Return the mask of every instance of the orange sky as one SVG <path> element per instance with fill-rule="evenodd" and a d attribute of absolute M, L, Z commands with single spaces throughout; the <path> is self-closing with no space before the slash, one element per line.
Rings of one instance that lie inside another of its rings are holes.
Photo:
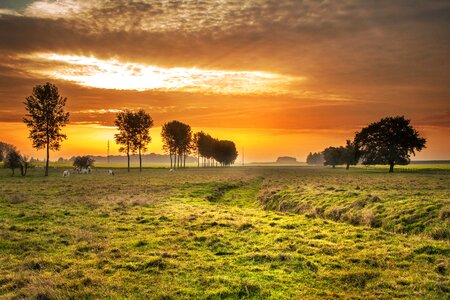
<path fill-rule="evenodd" d="M 450 159 L 450 26 L 448 1 L 414 1 L 407 4 L 400 1 L 347 1 L 331 2 L 286 0 L 282 1 L 145 1 L 80 1 L 68 0 L 52 1 L 6 1 L 0 2 L 0 39 L 6 42 L 0 43 L 0 140 L 17 145 L 23 153 L 43 158 L 44 153 L 33 150 L 21 119 L 25 112 L 22 103 L 34 85 L 50 81 L 56 83 L 62 95 L 68 97 L 67 109 L 71 114 L 71 124 L 64 130 L 70 138 L 63 143 L 61 152 L 52 154 L 53 158 L 84 154 L 105 154 L 107 139 L 113 140 L 113 119 L 117 110 L 143 108 L 151 114 L 155 122 L 149 152 L 161 153 L 160 126 L 165 122 L 175 119 L 188 123 L 196 130 L 204 130 L 219 138 L 235 140 L 239 151 L 244 147 L 247 161 L 269 161 L 281 155 L 292 155 L 302 162 L 309 151 L 319 151 L 329 145 L 342 145 L 360 128 L 385 116 L 405 115 L 428 141 L 426 149 L 417 155 L 416 159 Z M 112 142 L 112 154 L 118 149 Z"/>

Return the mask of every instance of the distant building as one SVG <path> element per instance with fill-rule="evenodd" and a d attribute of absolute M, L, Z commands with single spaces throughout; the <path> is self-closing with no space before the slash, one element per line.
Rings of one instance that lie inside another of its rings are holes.
<path fill-rule="evenodd" d="M 286 156 L 281 156 L 283 157 L 278 157 L 276 161 L 276 163 L 287 164 L 294 164 L 298 163 L 296 159 L 297 158 Z"/>

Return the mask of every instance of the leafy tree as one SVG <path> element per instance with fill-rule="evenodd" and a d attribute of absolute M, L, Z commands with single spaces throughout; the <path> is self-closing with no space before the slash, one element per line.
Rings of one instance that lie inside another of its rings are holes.
<path fill-rule="evenodd" d="M 349 140 L 346 141 L 346 146 L 341 149 L 341 156 L 340 160 L 343 164 L 347 165 L 346 166 L 347 171 L 351 165 L 355 165 L 358 163 L 359 159 L 359 154 L 356 150 L 355 146 L 353 142 Z"/>
<path fill-rule="evenodd" d="M 25 108 L 28 112 L 23 120 L 30 130 L 29 137 L 33 142 L 33 148 L 40 149 L 46 148 L 46 159 L 45 176 L 48 176 L 49 156 L 49 150 L 57 151 L 60 149 L 62 141 L 68 137 L 61 132 L 61 128 L 65 126 L 69 120 L 69 113 L 64 111 L 64 109 L 67 99 L 60 96 L 57 86 L 48 82 L 43 85 L 38 85 L 33 88 L 32 95 L 26 98 Z"/>
<path fill-rule="evenodd" d="M 223 166 L 227 166 L 233 164 L 235 161 L 238 155 L 234 142 L 226 140 L 215 141 L 214 153 L 213 158 L 217 161 Z"/>
<path fill-rule="evenodd" d="M 176 123 L 172 122 L 165 123 L 162 127 L 161 135 L 163 143 L 163 150 L 167 153 L 169 153 L 171 168 L 175 168 L 176 164 L 177 152 L 176 131 Z"/>
<path fill-rule="evenodd" d="M 0 162 L 4 161 L 5 160 L 8 153 L 13 147 L 12 145 L 5 143 L 0 141 Z"/>
<path fill-rule="evenodd" d="M 116 143 L 123 146 L 119 148 L 119 152 L 126 153 L 127 157 L 128 167 L 128 172 L 130 172 L 130 153 L 136 153 L 134 130 L 133 121 L 134 123 L 133 112 L 126 110 L 120 112 L 116 115 L 115 124 L 119 132 L 113 136 L 116 142 Z"/>
<path fill-rule="evenodd" d="M 330 165 L 334 168 L 336 167 L 334 166 L 341 164 L 341 157 L 343 149 L 343 147 L 327 147 L 323 152 L 324 160 L 324 164 L 325 166 Z"/>
<path fill-rule="evenodd" d="M 323 165 L 324 163 L 324 157 L 322 152 L 312 153 L 310 152 L 307 157 L 306 159 L 306 163 L 310 165 L 318 164 L 319 165 Z"/>
<path fill-rule="evenodd" d="M 149 114 L 142 109 L 137 112 L 132 114 L 132 118 L 133 122 L 132 126 L 134 133 L 134 137 L 132 142 L 135 149 L 137 149 L 139 156 L 140 167 L 140 171 L 142 171 L 142 152 L 147 152 L 147 146 L 151 141 L 151 137 L 149 133 L 150 128 L 153 126 L 153 120 Z"/>
<path fill-rule="evenodd" d="M 7 168 L 11 169 L 12 173 L 12 175 L 13 177 L 15 173 L 15 169 L 22 167 L 21 166 L 21 156 L 18 150 L 14 147 L 13 147 L 9 149 L 4 160 L 4 167 Z"/>
<path fill-rule="evenodd" d="M 73 164 L 74 167 L 80 170 L 82 169 L 86 169 L 89 167 L 93 167 L 94 165 L 95 160 L 94 159 L 92 156 L 78 156 L 76 157 L 75 158 Z"/>
<path fill-rule="evenodd" d="M 192 131 L 190 126 L 181 122 L 175 120 L 170 122 L 166 123 L 162 126 L 161 136 L 163 141 L 163 150 L 170 154 L 171 164 L 171 168 L 174 167 L 174 168 L 184 166 L 185 168 L 185 162 L 186 156 L 190 153 L 192 144 Z"/>
<path fill-rule="evenodd" d="M 394 117 L 388 117 L 384 118 L 379 121 L 370 124 L 355 135 L 354 143 L 359 155 L 361 155 L 363 164 L 369 165 L 374 164 L 389 164 L 389 173 L 393 172 L 396 164 L 404 165 L 409 163 L 411 154 L 415 155 L 415 151 L 420 151 L 425 148 L 426 140 L 419 136 L 419 132 L 410 125 L 410 120 L 405 119 L 404 116 L 398 116 Z"/>

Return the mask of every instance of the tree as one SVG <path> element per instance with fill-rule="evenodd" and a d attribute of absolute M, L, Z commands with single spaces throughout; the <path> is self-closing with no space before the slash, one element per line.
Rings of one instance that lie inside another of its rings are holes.
<path fill-rule="evenodd" d="M 330 165 L 334 168 L 336 167 L 334 166 L 341 164 L 341 159 L 342 151 L 343 147 L 327 147 L 323 152 L 324 160 L 324 164 L 325 166 Z"/>
<path fill-rule="evenodd" d="M 185 167 L 185 163 L 186 157 L 191 151 L 192 139 L 192 131 L 190 126 L 181 122 L 175 120 L 170 122 L 166 123 L 162 126 L 161 136 L 163 141 L 163 150 L 170 155 L 171 163 L 171 167 L 177 168 L 178 167 Z"/>
<path fill-rule="evenodd" d="M 127 157 L 128 167 L 128 172 L 130 172 L 130 152 L 135 153 L 136 151 L 134 139 L 133 117 L 133 112 L 126 110 L 120 112 L 116 115 L 115 124 L 119 132 L 113 136 L 116 142 L 116 143 L 123 146 L 119 148 L 119 152 L 126 153 Z"/>
<path fill-rule="evenodd" d="M 324 163 L 324 159 L 323 154 L 322 152 L 312 153 L 310 152 L 307 157 L 306 159 L 306 163 L 310 165 L 318 164 L 319 165 L 323 165 Z"/>
<path fill-rule="evenodd" d="M 170 160 L 170 164 L 171 162 L 170 169 L 175 168 L 176 164 L 177 147 L 176 138 L 176 123 L 172 122 L 165 123 L 162 127 L 161 134 L 162 139 L 163 143 L 163 150 L 167 153 L 169 154 Z"/>
<path fill-rule="evenodd" d="M 28 156 L 22 155 L 20 155 L 20 166 L 21 176 L 26 176 L 28 169 L 28 168 L 32 166 L 31 161 Z"/>
<path fill-rule="evenodd" d="M 397 116 L 395 117 L 388 117 L 384 118 L 379 121 L 370 124 L 355 135 L 354 142 L 358 155 L 361 155 L 363 164 L 369 165 L 374 164 L 388 164 L 390 167 L 388 172 L 392 173 L 396 164 L 404 165 L 409 163 L 411 154 L 415 155 L 415 151 L 420 151 L 425 148 L 426 140 L 419 136 L 419 132 L 410 125 L 410 120 L 405 119 L 404 116 Z"/>
<path fill-rule="evenodd" d="M 5 160 L 8 153 L 12 148 L 15 148 L 11 145 L 0 141 L 0 162 L 4 161 Z"/>
<path fill-rule="evenodd" d="M 238 155 L 234 142 L 226 140 L 222 140 L 218 141 L 216 140 L 215 144 L 213 157 L 217 161 L 223 166 L 228 166 L 234 163 Z"/>
<path fill-rule="evenodd" d="M 94 159 L 92 156 L 78 156 L 76 157 L 75 158 L 73 164 L 74 167 L 80 170 L 82 169 L 86 169 L 89 167 L 93 167 L 94 165 L 95 160 Z"/>
<path fill-rule="evenodd" d="M 140 109 L 137 113 L 132 113 L 132 117 L 133 123 L 132 125 L 134 133 L 133 144 L 134 148 L 138 150 L 140 166 L 140 171 L 142 171 L 142 152 L 147 152 L 147 146 L 151 141 L 151 137 L 149 133 L 150 128 L 153 126 L 153 120 L 149 114 L 142 109 Z"/>
<path fill-rule="evenodd" d="M 359 153 L 356 151 L 355 146 L 353 142 L 349 140 L 346 141 L 346 146 L 341 149 L 341 157 L 340 159 L 342 163 L 346 165 L 346 169 L 348 170 L 350 166 L 351 165 L 355 165 L 358 163 L 359 159 Z"/>
<path fill-rule="evenodd" d="M 20 168 L 21 166 L 21 156 L 18 150 L 14 147 L 12 147 L 7 153 L 5 158 L 4 161 L 4 167 L 7 168 L 11 169 L 12 173 L 12 176 L 14 176 L 16 167 L 17 168 Z"/>
<path fill-rule="evenodd" d="M 64 111 L 64 109 L 67 99 L 60 96 L 57 86 L 48 82 L 43 85 L 38 85 L 33 88 L 32 95 L 26 98 L 25 108 L 28 112 L 23 120 L 26 125 L 30 130 L 29 137 L 33 142 L 33 148 L 40 149 L 46 148 L 46 159 L 45 176 L 48 176 L 49 156 L 50 158 L 49 150 L 58 151 L 61 146 L 61 142 L 68 137 L 61 132 L 61 128 L 65 126 L 69 121 L 69 113 Z"/>

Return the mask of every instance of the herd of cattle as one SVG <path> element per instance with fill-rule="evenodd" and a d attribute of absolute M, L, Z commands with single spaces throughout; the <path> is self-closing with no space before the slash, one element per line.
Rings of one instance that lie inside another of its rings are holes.
<path fill-rule="evenodd" d="M 92 173 L 92 169 L 89 165 L 87 168 L 74 168 L 74 172 L 78 173 L 79 174 L 90 174 Z M 71 173 L 70 170 L 64 170 L 63 175 L 63 177 L 67 177 L 70 176 Z M 113 170 L 109 169 L 107 172 L 108 175 L 113 176 L 115 175 Z"/>

